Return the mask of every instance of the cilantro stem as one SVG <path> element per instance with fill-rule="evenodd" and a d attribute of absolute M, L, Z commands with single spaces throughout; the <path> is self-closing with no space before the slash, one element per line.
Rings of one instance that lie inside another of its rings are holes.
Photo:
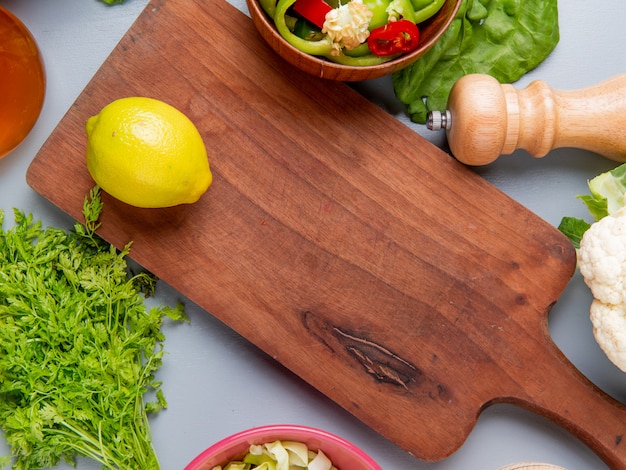
<path fill-rule="evenodd" d="M 125 258 L 130 252 L 130 243 L 120 252 L 96 235 L 102 205 L 97 187 L 91 191 L 84 204 L 85 225 L 76 223 L 72 232 L 49 227 L 45 229 L 29 215 L 14 209 L 15 226 L 10 230 L 3 230 L 4 213 L 0 210 L 0 423 L 14 459 L 14 470 L 38 470 L 55 466 L 62 460 L 72 463 L 78 455 L 92 459 L 108 469 L 160 470 L 159 464 L 152 444 L 147 414 L 167 406 L 159 384 L 154 377 L 162 362 L 163 354 L 161 326 L 166 316 L 176 321 L 187 320 L 182 306 L 145 309 L 143 289 L 154 287 L 154 281 L 146 274 L 130 275 Z M 156 392 L 157 402 L 144 402 L 144 396 L 147 391 Z"/>

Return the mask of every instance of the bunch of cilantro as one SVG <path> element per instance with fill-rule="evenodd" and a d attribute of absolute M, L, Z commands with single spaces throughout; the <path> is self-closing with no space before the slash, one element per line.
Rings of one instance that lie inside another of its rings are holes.
<path fill-rule="evenodd" d="M 464 75 L 474 73 L 484 73 L 492 76 L 502 83 L 512 83 L 544 61 L 557 45 L 560 39 L 557 0 L 463 0 L 455 18 L 450 26 L 438 41 L 414 64 L 393 74 L 392 80 L 394 91 L 399 100 L 408 106 L 407 111 L 414 122 L 425 123 L 429 111 L 436 110 L 443 111 L 446 107 L 450 90 L 456 81 Z"/>
<path fill-rule="evenodd" d="M 131 274 L 126 261 L 130 245 L 119 251 L 95 235 L 102 206 L 99 190 L 96 186 L 85 199 L 83 210 L 85 225 L 76 223 L 73 231 L 46 228 L 19 210 L 14 210 L 15 226 L 9 230 L 3 230 L 4 214 L 0 210 L 0 425 L 13 454 L 0 460 L 0 466 L 12 465 L 14 470 L 34 470 L 52 467 L 64 461 L 74 465 L 78 456 L 96 460 L 106 469 L 156 470 L 160 468 L 152 443 L 147 415 L 167 406 L 155 374 L 162 362 L 164 337 L 161 328 L 165 316 L 177 321 L 187 320 L 183 306 L 145 308 L 145 297 L 154 291 L 156 279 L 148 273 Z M 147 391 L 153 396 L 152 401 L 143 400 Z"/>

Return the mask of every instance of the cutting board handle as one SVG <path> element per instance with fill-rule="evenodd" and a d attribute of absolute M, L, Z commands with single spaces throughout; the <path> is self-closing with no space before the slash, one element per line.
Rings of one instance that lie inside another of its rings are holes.
<path fill-rule="evenodd" d="M 527 369 L 528 376 L 520 381 L 520 394 L 509 402 L 550 419 L 578 438 L 592 450 L 613 470 L 626 470 L 626 406 L 611 397 L 596 386 L 576 369 L 546 335 L 545 350 L 537 355 L 536 369 Z"/>

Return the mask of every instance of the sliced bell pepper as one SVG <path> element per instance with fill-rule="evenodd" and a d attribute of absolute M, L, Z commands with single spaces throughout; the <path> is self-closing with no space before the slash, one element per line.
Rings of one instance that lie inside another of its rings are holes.
<path fill-rule="evenodd" d="M 270 18 L 274 18 L 274 13 L 276 9 L 277 0 L 259 0 L 260 5 L 264 11 Z"/>
<path fill-rule="evenodd" d="M 297 36 L 301 38 L 309 41 L 322 39 L 324 36 L 320 29 L 307 20 L 303 18 L 297 18 L 294 25 L 293 29 L 293 33 Z"/>
<path fill-rule="evenodd" d="M 408 20 L 415 24 L 419 24 L 415 17 L 415 11 L 412 4 L 411 0 L 392 0 L 388 6 L 387 11 L 389 15 L 387 23 L 392 21 L 396 21 L 400 19 Z"/>
<path fill-rule="evenodd" d="M 274 17 L 274 21 L 278 31 L 287 42 L 296 48 L 308 54 L 324 57 L 333 62 L 345 65 L 354 66 L 366 66 L 379 65 L 387 61 L 392 60 L 392 57 L 383 57 L 368 53 L 362 56 L 349 56 L 344 53 L 339 54 L 338 56 L 333 54 L 334 50 L 332 41 L 325 35 L 321 40 L 306 40 L 299 37 L 292 32 L 288 26 L 286 16 L 296 0 L 278 0 L 276 6 Z M 356 50 L 350 51 L 355 53 Z"/>
<path fill-rule="evenodd" d="M 378 56 L 389 56 L 409 52 L 417 48 L 419 41 L 419 31 L 416 25 L 410 21 L 406 20 L 399 20 L 390 22 L 384 26 L 372 30 L 367 42 L 369 48 L 372 53 Z"/>
<path fill-rule="evenodd" d="M 374 29 L 378 27 L 382 26 L 388 22 L 388 14 L 387 9 L 392 0 L 363 0 L 363 2 L 369 9 L 372 13 L 372 16 L 370 20 L 370 30 Z"/>
<path fill-rule="evenodd" d="M 323 0 L 297 0 L 293 5 L 293 10 L 299 15 L 321 29 L 324 25 L 326 14 L 333 9 L 330 5 Z"/>
<path fill-rule="evenodd" d="M 417 0 L 413 0 L 413 4 L 415 8 L 415 23 L 418 24 L 430 18 L 436 14 L 442 7 L 446 0 L 433 0 L 425 5 L 417 3 Z"/>

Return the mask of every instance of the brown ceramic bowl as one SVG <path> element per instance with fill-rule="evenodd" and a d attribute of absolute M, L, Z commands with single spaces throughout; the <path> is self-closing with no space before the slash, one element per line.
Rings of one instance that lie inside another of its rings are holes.
<path fill-rule="evenodd" d="M 249 12 L 255 26 L 266 41 L 281 57 L 294 66 L 308 73 L 318 77 L 340 81 L 361 81 L 378 78 L 395 72 L 409 66 L 421 57 L 437 41 L 450 25 L 460 6 L 462 0 L 447 0 L 438 13 L 428 20 L 420 25 L 420 44 L 416 50 L 383 64 L 370 66 L 350 66 L 338 64 L 325 59 L 307 54 L 294 47 L 285 40 L 277 30 L 272 19 L 267 16 L 260 5 L 258 0 L 246 0 Z"/>

